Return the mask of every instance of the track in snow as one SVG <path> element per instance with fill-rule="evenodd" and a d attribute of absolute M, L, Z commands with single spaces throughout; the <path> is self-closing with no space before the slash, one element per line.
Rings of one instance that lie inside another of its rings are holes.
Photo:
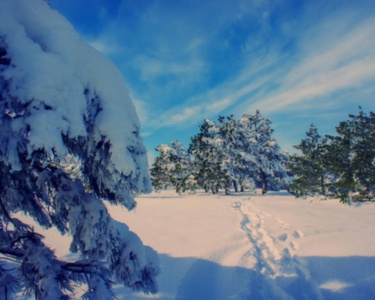
<path fill-rule="evenodd" d="M 219 300 L 236 299 L 240 300 L 251 299 L 324 299 L 316 284 L 312 282 L 309 273 L 302 260 L 297 258 L 294 254 L 298 248 L 298 241 L 303 235 L 302 231 L 295 230 L 282 220 L 255 208 L 251 202 L 251 198 L 245 198 L 233 203 L 232 207 L 240 214 L 242 221 L 238 224 L 246 237 L 245 241 L 238 235 L 234 235 L 233 239 L 230 244 L 209 254 L 205 259 L 196 259 L 191 265 L 185 275 L 180 281 L 175 299 L 194 300 L 203 300 L 212 299 Z M 280 235 L 276 236 L 265 227 L 265 223 L 278 227 L 284 232 Z M 230 263 L 233 266 L 224 266 Z"/>
<path fill-rule="evenodd" d="M 255 208 L 251 202 L 251 198 L 247 198 L 233 203 L 234 209 L 238 211 L 242 216 L 241 229 L 246 233 L 249 243 L 249 249 L 241 258 L 238 264 L 240 266 L 254 271 L 253 276 L 249 281 L 250 282 L 248 298 L 270 299 L 323 299 L 319 289 L 310 279 L 309 272 L 304 266 L 302 260 L 297 258 L 294 254 L 298 248 L 298 241 L 303 235 L 302 231 L 294 230 L 282 220 Z M 285 233 L 275 236 L 265 228 L 265 221 L 269 224 L 278 227 Z"/>

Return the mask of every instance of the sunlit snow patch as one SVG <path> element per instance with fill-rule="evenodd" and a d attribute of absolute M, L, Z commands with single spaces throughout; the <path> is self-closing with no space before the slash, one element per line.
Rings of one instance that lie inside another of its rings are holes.
<path fill-rule="evenodd" d="M 325 283 L 320 286 L 320 289 L 324 289 L 333 291 L 334 292 L 339 292 L 352 285 L 347 283 L 339 281 L 330 281 Z"/>

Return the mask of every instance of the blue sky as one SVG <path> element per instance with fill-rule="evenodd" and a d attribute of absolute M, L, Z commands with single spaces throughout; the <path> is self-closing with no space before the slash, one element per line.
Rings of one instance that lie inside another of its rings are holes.
<path fill-rule="evenodd" d="M 199 132 L 199 126 L 205 118 L 216 120 L 218 115 L 234 115 L 239 118 L 244 113 L 254 113 L 256 109 L 272 121 L 274 136 L 284 150 L 293 151 L 293 147 L 303 138 L 311 123 L 315 124 L 321 134 L 332 133 L 339 122 L 347 119 L 349 114 L 356 114 L 360 104 L 365 112 L 375 111 L 375 1 L 299 0 L 188 0 L 184 1 L 172 0 L 50 0 L 51 6 L 67 18 L 84 39 L 111 59 L 122 72 L 135 103 L 142 123 L 142 133 L 146 147 L 154 156 L 153 149 L 160 144 L 167 144 L 174 140 L 179 140 L 187 147 L 192 136 Z"/>

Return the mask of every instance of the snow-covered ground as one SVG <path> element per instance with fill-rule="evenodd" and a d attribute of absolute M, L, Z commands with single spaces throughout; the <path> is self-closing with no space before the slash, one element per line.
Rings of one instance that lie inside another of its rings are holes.
<path fill-rule="evenodd" d="M 110 213 L 116 220 L 126 223 L 130 229 L 139 235 L 145 244 L 151 246 L 158 252 L 162 271 L 158 279 L 160 292 L 155 295 L 146 295 L 129 290 L 117 286 L 116 291 L 120 299 L 183 299 L 187 300 L 268 299 L 375 299 L 375 204 L 367 203 L 360 205 L 343 205 L 337 200 L 322 201 L 316 198 L 298 199 L 284 192 L 271 192 L 265 195 L 256 195 L 248 193 L 240 193 L 227 196 L 198 193 L 194 195 L 179 195 L 172 191 L 164 191 L 160 193 L 154 193 L 137 198 L 137 208 L 130 212 L 118 206 L 108 206 Z M 55 248 L 59 256 L 68 253 L 69 243 L 66 238 L 57 238 L 57 232 L 53 230 L 46 233 L 47 239 Z"/>
<path fill-rule="evenodd" d="M 238 194 L 228 196 L 199 193 L 195 195 L 179 195 L 172 191 L 166 191 L 143 196 L 137 199 L 138 205 L 135 211 L 128 212 L 117 207 L 110 207 L 110 212 L 114 218 L 125 223 L 140 236 L 144 243 L 154 248 L 159 253 L 162 272 L 159 278 L 160 292 L 153 296 L 136 293 L 120 288 L 116 289 L 122 299 L 142 299 L 146 298 L 169 299 L 357 299 L 375 299 L 375 205 L 368 203 L 350 206 L 341 204 L 336 200 L 322 201 L 315 199 L 296 199 L 288 194 L 281 192 L 270 193 L 266 195 Z"/>

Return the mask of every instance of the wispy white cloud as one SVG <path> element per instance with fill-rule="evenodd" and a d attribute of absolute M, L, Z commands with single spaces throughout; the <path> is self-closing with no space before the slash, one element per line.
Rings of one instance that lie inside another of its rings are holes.
<path fill-rule="evenodd" d="M 195 106 L 183 108 L 181 112 L 173 113 L 175 114 L 164 113 L 161 118 L 162 122 L 158 125 L 162 127 L 170 125 L 175 125 L 175 126 L 195 117 L 200 114 L 203 110 L 204 112 L 205 105 L 197 105 Z"/>
<path fill-rule="evenodd" d="M 132 99 L 138 115 L 142 124 L 147 123 L 148 120 L 150 116 L 150 112 L 147 108 L 147 107 L 146 103 L 137 99 L 132 96 Z"/>
<path fill-rule="evenodd" d="M 171 108 L 164 109 L 160 114 L 160 110 L 153 111 L 152 107 L 148 108 L 150 117 L 145 124 L 146 127 L 155 130 L 161 127 L 186 127 L 194 125 L 207 118 L 210 119 L 215 118 L 218 114 L 227 115 L 233 113 L 242 115 L 245 112 L 252 112 L 245 109 L 243 102 L 251 101 L 253 94 L 264 92 L 265 87 L 277 77 L 280 76 L 280 70 L 276 69 L 264 72 L 280 61 L 283 57 L 276 53 L 272 53 L 256 60 L 244 61 L 244 66 L 241 72 L 237 73 L 237 75 L 229 80 L 225 81 L 214 87 L 190 98 L 183 102 L 175 105 Z"/>
<path fill-rule="evenodd" d="M 141 80 L 149 80 L 156 77 L 160 76 L 161 74 L 166 75 L 176 75 L 180 76 L 187 75 L 194 73 L 198 73 L 204 69 L 204 63 L 196 59 L 190 59 L 189 63 L 185 63 L 177 61 L 172 61 L 165 59 L 163 60 L 159 58 L 151 57 L 143 55 L 139 55 L 134 59 L 133 64 L 135 69 L 139 69 L 141 73 Z"/>
<path fill-rule="evenodd" d="M 204 103 L 192 106 L 184 107 L 178 107 L 171 110 L 168 110 L 161 115 L 159 119 L 154 119 L 152 123 L 153 127 L 158 128 L 168 126 L 175 126 L 179 127 L 190 126 L 195 123 L 201 121 L 206 118 L 208 118 L 212 115 L 219 113 L 232 104 L 232 101 L 229 99 L 223 99 L 216 102 L 208 103 Z"/>
<path fill-rule="evenodd" d="M 208 110 L 221 111 L 223 110 L 231 104 L 231 99 L 227 98 L 226 99 L 220 100 L 209 105 L 207 107 Z"/>
<path fill-rule="evenodd" d="M 312 75 L 296 85 L 290 85 L 282 89 L 278 94 L 257 102 L 258 103 L 251 104 L 252 109 L 259 108 L 263 111 L 267 112 L 271 112 L 287 108 L 291 106 L 295 107 L 298 103 L 310 100 L 320 96 L 331 94 L 340 90 L 358 87 L 362 84 L 375 79 L 375 58 L 368 58 L 360 61 L 353 62 L 349 65 L 319 73 Z"/>
<path fill-rule="evenodd" d="M 89 44 L 94 48 L 100 52 L 108 56 L 118 51 L 118 50 L 113 44 L 112 46 L 110 45 L 106 42 L 100 39 L 93 40 L 87 39 Z"/>
<path fill-rule="evenodd" d="M 306 41 L 302 48 L 306 50 L 307 56 L 302 63 L 295 67 L 293 71 L 287 76 L 285 83 L 294 82 L 299 78 L 303 78 L 311 74 L 339 67 L 342 65 L 370 56 L 375 56 L 375 42 L 374 35 L 375 20 L 366 20 L 338 36 L 334 36 L 331 32 L 327 32 L 326 26 L 320 26 L 321 30 L 317 33 L 314 42 Z"/>
<path fill-rule="evenodd" d="M 263 99 L 259 99 L 254 103 L 249 104 L 250 109 L 259 108 L 263 111 L 272 112 L 293 107 L 302 107 L 300 104 L 322 96 L 327 96 L 346 89 L 354 88 L 358 88 L 365 84 L 375 80 L 375 35 L 373 29 L 375 26 L 375 21 L 365 21 L 356 27 L 351 29 L 341 36 L 332 41 L 327 39 L 332 37 L 328 32 L 321 31 L 313 44 L 319 44 L 323 45 L 319 48 L 302 53 L 305 57 L 300 63 L 296 63 L 286 75 L 278 80 L 280 88 L 270 92 Z"/>
<path fill-rule="evenodd" d="M 164 110 L 162 114 L 151 113 L 153 116 L 146 123 L 147 128 L 151 127 L 155 130 L 161 127 L 171 126 L 176 127 L 184 127 L 191 126 L 207 118 L 209 119 L 214 117 L 219 114 L 227 115 L 235 110 L 233 107 L 242 98 L 255 91 L 269 81 L 270 76 L 266 75 L 249 82 L 249 80 L 245 81 L 243 75 L 230 82 L 226 82 L 212 90 L 208 91 L 172 108 Z"/>

